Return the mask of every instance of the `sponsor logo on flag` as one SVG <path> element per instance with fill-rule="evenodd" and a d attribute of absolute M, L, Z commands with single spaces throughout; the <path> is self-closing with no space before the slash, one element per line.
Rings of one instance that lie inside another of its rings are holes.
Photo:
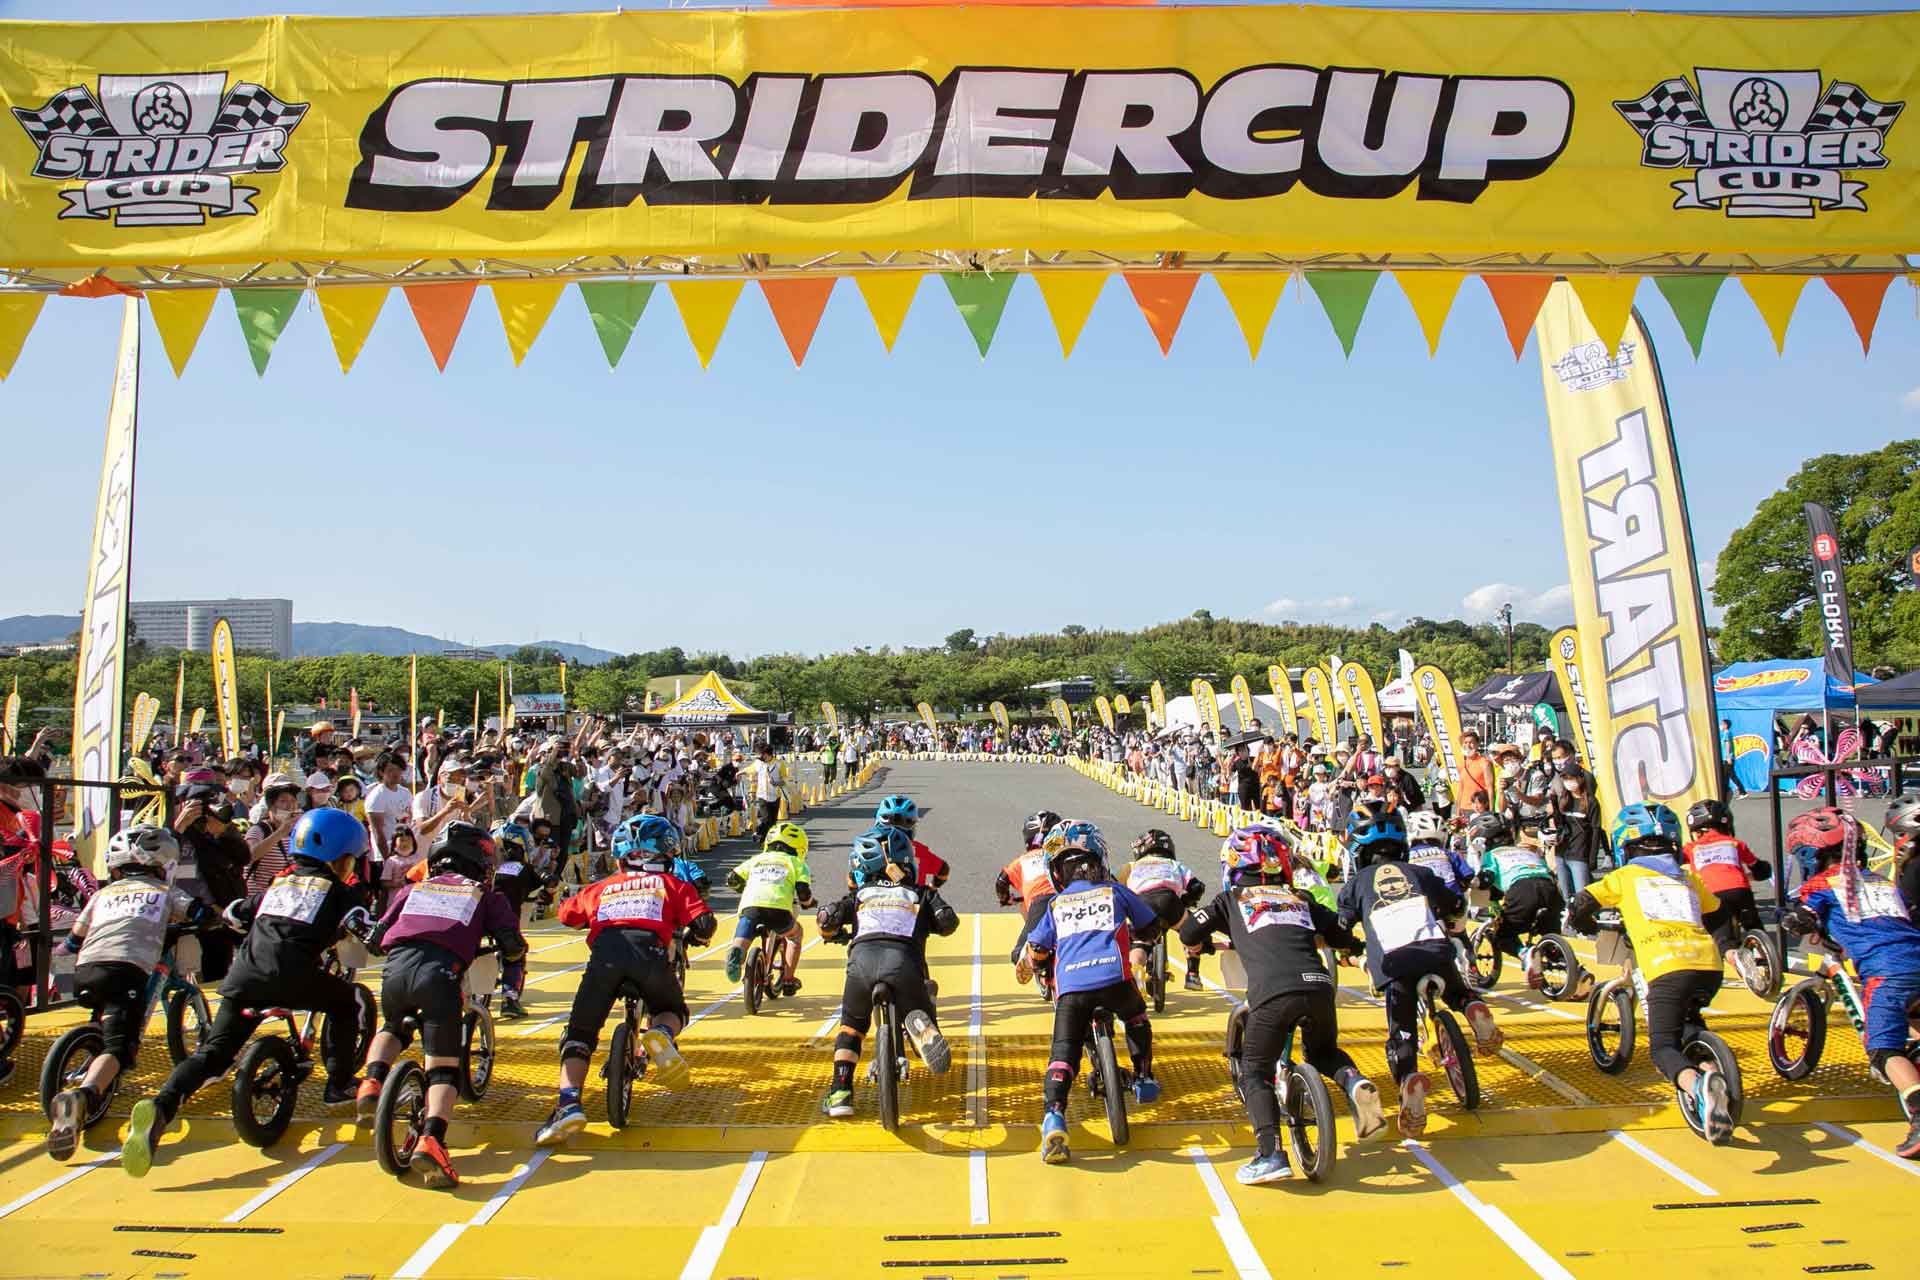
<path fill-rule="evenodd" d="M 1770 670 L 1739 676 L 1718 676 L 1714 682 L 1715 694 L 1724 694 L 1779 685 L 1788 685 L 1802 682 L 1812 678 L 1812 670 L 1803 666 Z"/>

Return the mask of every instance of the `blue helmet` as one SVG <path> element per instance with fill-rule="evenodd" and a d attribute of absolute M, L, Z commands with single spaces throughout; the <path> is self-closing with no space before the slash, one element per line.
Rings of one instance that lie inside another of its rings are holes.
<path fill-rule="evenodd" d="M 1080 820 L 1067 820 L 1056 825 L 1045 836 L 1043 844 L 1048 872 L 1056 891 L 1064 891 L 1073 881 L 1083 879 L 1098 882 L 1108 877 L 1108 845 L 1096 824 Z"/>
<path fill-rule="evenodd" d="M 911 831 L 920 819 L 920 809 L 913 799 L 903 794 L 893 794 L 883 799 L 875 813 L 876 825 L 898 826 Z"/>
<path fill-rule="evenodd" d="M 1387 807 L 1383 802 L 1363 801 L 1354 805 L 1348 817 L 1346 840 L 1349 850 L 1362 862 L 1373 855 L 1391 851 L 1396 845 L 1403 851 L 1407 843 L 1405 819 L 1399 810 Z"/>
<path fill-rule="evenodd" d="M 500 857 L 504 861 L 524 861 L 531 853 L 535 845 L 534 838 L 526 826 L 516 822 L 503 822 L 495 825 L 490 834 L 495 843 Z"/>
<path fill-rule="evenodd" d="M 369 847 L 366 828 L 346 810 L 331 808 L 310 810 L 301 816 L 294 826 L 289 844 L 289 851 L 293 857 L 320 863 L 331 863 L 343 858 L 363 856 Z"/>
<path fill-rule="evenodd" d="M 669 861 L 680 852 L 682 844 L 681 830 L 667 819 L 656 815 L 638 815 L 622 822 L 613 833 L 612 846 L 615 856 L 623 861 L 650 862 Z"/>
<path fill-rule="evenodd" d="M 1663 840 L 1669 850 L 1676 849 L 1682 840 L 1680 819 L 1667 805 L 1657 803 L 1650 805 L 1642 803 L 1624 806 L 1618 813 L 1611 834 L 1611 841 L 1615 851 L 1625 851 L 1631 856 L 1631 847 L 1638 842 Z"/>
<path fill-rule="evenodd" d="M 917 880 L 917 863 L 911 838 L 902 830 L 896 827 L 878 825 L 855 838 L 848 860 L 849 881 L 856 887 L 885 883 L 910 883 Z"/>

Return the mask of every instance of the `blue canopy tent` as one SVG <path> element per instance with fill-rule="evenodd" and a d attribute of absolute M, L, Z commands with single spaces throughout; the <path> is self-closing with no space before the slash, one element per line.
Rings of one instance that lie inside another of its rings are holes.
<path fill-rule="evenodd" d="M 1731 723 L 1733 772 L 1743 788 L 1749 791 L 1765 791 L 1774 763 L 1774 720 L 1779 715 L 1806 713 L 1827 714 L 1855 709 L 1854 690 L 1828 677 L 1822 658 L 1735 663 L 1715 673 L 1714 685 L 1718 715 Z M 1870 687 L 1871 678 L 1855 673 L 1856 684 Z"/>

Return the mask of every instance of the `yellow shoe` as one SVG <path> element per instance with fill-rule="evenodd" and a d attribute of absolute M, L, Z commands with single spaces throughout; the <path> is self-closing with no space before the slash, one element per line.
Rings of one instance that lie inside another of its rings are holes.
<path fill-rule="evenodd" d="M 678 1090 L 686 1084 L 690 1077 L 690 1067 L 671 1036 L 661 1028 L 650 1028 L 641 1035 L 642 1046 L 650 1063 L 649 1073 L 656 1085 L 669 1090 Z"/>

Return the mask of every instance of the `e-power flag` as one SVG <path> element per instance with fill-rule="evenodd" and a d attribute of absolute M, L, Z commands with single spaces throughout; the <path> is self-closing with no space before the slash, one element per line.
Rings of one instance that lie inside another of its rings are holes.
<path fill-rule="evenodd" d="M 1286 668 L 1278 664 L 1270 664 L 1268 671 L 1270 690 L 1278 705 L 1280 723 L 1275 736 L 1281 738 L 1297 733 L 1296 703 L 1292 682 Z"/>
<path fill-rule="evenodd" d="M 1840 544 L 1832 515 L 1823 504 L 1806 502 L 1803 509 L 1809 530 L 1813 568 L 1814 606 L 1822 631 L 1826 673 L 1843 691 L 1852 691 L 1855 682 L 1850 615 Z"/>
<path fill-rule="evenodd" d="M 1460 765 L 1462 729 L 1455 690 L 1446 674 L 1437 666 L 1426 664 L 1415 669 L 1412 678 L 1415 698 L 1433 745 L 1434 755 L 1444 772 L 1449 785 L 1457 796 L 1461 775 Z"/>
<path fill-rule="evenodd" d="M 1571 580 L 1580 669 L 1592 679 L 1589 695 L 1594 751 L 1590 763 L 1602 793 L 1619 806 L 1656 800 L 1681 810 L 1720 793 L 1714 700 L 1696 563 L 1668 409 L 1653 349 L 1643 322 L 1635 312 L 1615 354 L 1596 332 L 1568 282 L 1554 283 L 1535 322 Z"/>

